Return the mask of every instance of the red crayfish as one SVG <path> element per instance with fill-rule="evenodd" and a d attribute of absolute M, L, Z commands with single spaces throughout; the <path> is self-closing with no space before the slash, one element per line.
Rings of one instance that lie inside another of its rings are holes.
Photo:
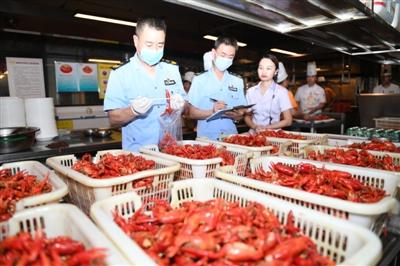
<path fill-rule="evenodd" d="M 289 213 L 286 225 L 282 225 L 274 214 L 261 204 L 252 202 L 245 207 L 240 207 L 238 202 L 229 202 L 222 199 L 215 199 L 204 202 L 191 201 L 182 203 L 179 208 L 173 209 L 167 202 L 159 200 L 154 203 L 151 213 L 145 212 L 143 208 L 136 211 L 130 219 L 125 219 L 117 213 L 114 213 L 114 220 L 120 228 L 136 242 L 160 266 L 172 265 L 329 265 L 335 265 L 331 260 L 318 254 L 317 248 L 311 239 L 301 234 L 299 229 L 295 225 L 295 220 L 293 214 Z"/>
<path fill-rule="evenodd" d="M 76 161 L 71 168 L 77 171 L 92 178 L 100 179 L 117 177 L 134 174 L 138 172 L 155 168 L 155 162 L 152 160 L 148 160 L 141 156 L 137 156 L 130 154 L 113 155 L 109 153 L 105 153 L 97 163 L 94 163 L 90 154 L 86 154 L 82 156 L 81 160 Z M 133 187 L 136 188 L 145 186 L 148 187 L 152 185 L 153 181 L 153 176 L 133 181 Z"/>
<path fill-rule="evenodd" d="M 389 141 L 382 141 L 378 139 L 373 139 L 369 142 L 355 143 L 347 146 L 350 148 L 361 149 L 365 150 L 384 151 L 398 153 L 400 153 L 400 147 L 397 147 L 393 142 Z"/>
<path fill-rule="evenodd" d="M 8 220 L 15 212 L 16 208 L 16 204 L 18 200 L 28 197 L 41 194 L 50 192 L 52 189 L 51 183 L 49 181 L 49 174 L 47 174 L 42 180 L 38 180 L 36 176 L 32 175 L 25 171 L 20 171 L 14 174 L 13 175 L 11 169 L 2 169 L 0 172 L 0 222 Z"/>
<path fill-rule="evenodd" d="M 8 237 L 0 242 L 0 265 L 30 265 L 53 266 L 76 266 L 83 265 L 98 266 L 105 265 L 104 259 L 106 256 L 105 249 L 101 248 L 94 248 L 86 250 L 82 243 L 74 240 L 67 236 L 60 236 L 53 238 L 47 238 L 43 232 L 37 231 L 34 236 L 26 232 L 21 232 L 14 236 Z"/>
<path fill-rule="evenodd" d="M 265 137 L 269 137 L 282 138 L 288 139 L 305 140 L 306 138 L 307 137 L 297 134 L 287 133 L 282 130 L 275 130 L 277 131 L 271 130 L 265 130 L 257 132 L 258 135 L 261 135 Z"/>
<path fill-rule="evenodd" d="M 302 190 L 309 192 L 337 198 L 350 201 L 364 203 L 372 203 L 380 201 L 386 194 L 384 190 L 382 189 L 365 185 L 360 181 L 347 172 L 334 170 L 330 170 L 323 168 L 318 168 L 311 164 L 306 164 L 302 163 L 295 166 L 291 166 L 280 163 L 271 164 L 270 169 L 272 171 L 266 171 L 261 168 L 248 175 L 248 177 L 258 180 L 266 182 L 289 187 Z"/>
<path fill-rule="evenodd" d="M 214 158 L 221 157 L 223 160 L 221 165 L 233 165 L 235 160 L 234 156 L 228 151 L 224 148 L 218 148 L 213 145 L 201 145 L 197 144 L 191 145 L 192 144 L 179 145 L 166 145 L 162 150 L 162 152 L 173 155 L 185 158 L 192 159 L 201 160 Z"/>
<path fill-rule="evenodd" d="M 376 157 L 366 150 L 360 150 L 350 149 L 346 150 L 338 148 L 334 148 L 332 149 L 324 150 L 323 152 L 317 151 L 313 151 L 307 152 L 307 158 L 313 160 L 329 162 L 364 167 L 386 170 L 393 171 L 400 171 L 400 165 L 395 164 L 392 157 L 386 154 L 383 158 Z"/>

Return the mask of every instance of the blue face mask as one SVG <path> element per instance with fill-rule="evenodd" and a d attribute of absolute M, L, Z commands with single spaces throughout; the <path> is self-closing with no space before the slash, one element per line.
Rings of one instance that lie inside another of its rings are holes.
<path fill-rule="evenodd" d="M 139 55 L 140 59 L 149 65 L 151 65 L 151 66 L 156 64 L 160 61 L 163 56 L 163 49 L 159 50 L 157 50 L 146 48 L 142 48 L 142 49 Z"/>
<path fill-rule="evenodd" d="M 214 62 L 215 66 L 221 71 L 225 71 L 227 69 L 232 65 L 233 59 L 226 58 L 218 56 L 217 56 Z"/>

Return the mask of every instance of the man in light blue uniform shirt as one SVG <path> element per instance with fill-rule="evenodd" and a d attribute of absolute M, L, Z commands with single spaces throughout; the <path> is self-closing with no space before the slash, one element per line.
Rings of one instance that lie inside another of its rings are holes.
<path fill-rule="evenodd" d="M 245 110 L 241 110 L 227 113 L 225 117 L 207 122 L 205 119 L 217 111 L 226 108 L 231 108 L 235 106 L 247 104 L 244 94 L 244 82 L 241 78 L 228 72 L 227 69 L 231 64 L 238 48 L 237 41 L 233 38 L 223 36 L 218 38 L 212 51 L 213 63 L 210 69 L 197 76 L 193 79 L 191 88 L 188 95 L 188 100 L 190 104 L 190 117 L 198 120 L 197 127 L 197 137 L 207 137 L 214 140 L 218 139 L 222 135 L 235 134 L 237 131 L 234 121 L 242 118 Z"/>
<path fill-rule="evenodd" d="M 134 43 L 137 51 L 135 55 L 131 58 L 129 62 L 110 73 L 104 103 L 104 110 L 108 112 L 109 119 L 112 126 L 122 126 L 122 146 L 124 150 L 137 151 L 141 146 L 149 144 L 157 144 L 159 139 L 160 131 L 160 124 L 159 120 L 160 116 L 166 109 L 166 90 L 169 90 L 171 94 L 171 107 L 174 109 L 182 109 L 185 102 L 183 98 L 186 94 L 184 90 L 179 71 L 178 66 L 170 63 L 160 62 L 163 55 L 163 51 L 165 40 L 166 26 L 163 20 L 152 18 L 147 18 L 139 21 L 136 27 L 136 33 L 134 36 Z"/>

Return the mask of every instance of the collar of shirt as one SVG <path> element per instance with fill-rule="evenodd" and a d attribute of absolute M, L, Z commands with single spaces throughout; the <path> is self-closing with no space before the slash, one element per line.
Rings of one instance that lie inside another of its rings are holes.
<path fill-rule="evenodd" d="M 277 90 L 276 86 L 277 86 L 275 82 L 273 81 L 266 91 L 267 92 L 263 95 L 265 95 L 270 91 L 275 92 L 276 88 Z M 257 85 L 256 89 L 261 95 L 261 83 L 260 81 Z"/>
<path fill-rule="evenodd" d="M 142 62 L 140 62 L 137 51 L 134 56 L 130 58 L 130 62 L 132 62 L 132 70 L 137 71 L 142 71 L 148 74 L 145 70 L 142 64 Z M 160 69 L 162 69 L 160 62 L 155 65 L 156 70 L 156 74 L 159 70 Z"/>
<path fill-rule="evenodd" d="M 214 70 L 214 68 L 212 68 L 208 70 L 208 72 L 209 76 L 213 78 L 216 81 L 221 83 L 225 82 L 229 75 L 229 73 L 226 69 L 224 72 L 223 78 L 221 80 L 219 79 L 218 78 Z"/>

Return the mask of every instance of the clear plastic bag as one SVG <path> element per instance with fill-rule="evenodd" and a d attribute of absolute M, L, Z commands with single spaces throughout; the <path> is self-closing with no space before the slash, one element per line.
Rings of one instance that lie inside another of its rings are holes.
<path fill-rule="evenodd" d="M 160 125 L 159 141 L 158 145 L 160 150 L 161 150 L 166 146 L 176 144 L 178 140 L 179 141 L 182 140 L 182 124 L 181 111 L 176 110 L 169 114 L 165 114 L 161 115 L 159 119 Z"/>

